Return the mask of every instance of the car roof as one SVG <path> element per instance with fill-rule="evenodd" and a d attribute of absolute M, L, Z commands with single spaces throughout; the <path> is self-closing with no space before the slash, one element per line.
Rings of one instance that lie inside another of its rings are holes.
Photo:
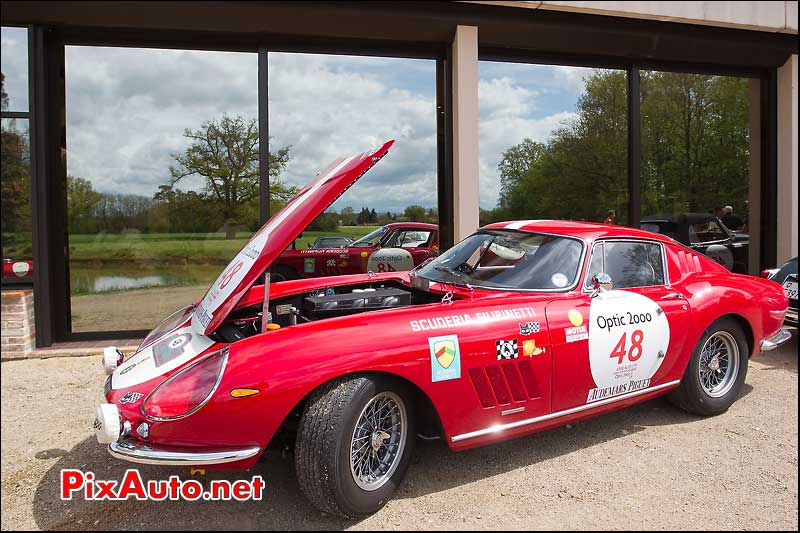
<path fill-rule="evenodd" d="M 486 229 L 506 229 L 527 231 L 565 235 L 577 237 L 589 241 L 604 238 L 623 238 L 621 237 L 655 240 L 663 242 L 674 242 L 672 239 L 663 235 L 625 226 L 563 220 L 523 220 L 494 223 L 483 227 Z"/>
<path fill-rule="evenodd" d="M 417 222 L 395 222 L 393 223 L 386 224 L 386 227 L 390 229 L 401 228 L 421 229 L 430 230 L 437 230 L 438 226 L 434 224 Z"/>

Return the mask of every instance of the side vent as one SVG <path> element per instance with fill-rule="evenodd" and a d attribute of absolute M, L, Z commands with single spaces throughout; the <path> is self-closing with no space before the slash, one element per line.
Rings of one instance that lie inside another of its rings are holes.
<path fill-rule="evenodd" d="M 496 401 L 487 377 L 483 368 L 471 368 L 468 372 L 474 388 L 475 389 L 482 407 L 487 408 L 496 406 Z"/>
<path fill-rule="evenodd" d="M 498 365 L 485 367 L 485 370 L 498 402 L 501 405 L 506 405 L 511 403 L 511 398 L 508 386 Z"/>
<path fill-rule="evenodd" d="M 539 389 L 530 362 L 526 360 L 517 362 L 511 362 L 479 368 L 469 369 L 468 373 L 482 407 L 489 408 L 539 398 Z"/>

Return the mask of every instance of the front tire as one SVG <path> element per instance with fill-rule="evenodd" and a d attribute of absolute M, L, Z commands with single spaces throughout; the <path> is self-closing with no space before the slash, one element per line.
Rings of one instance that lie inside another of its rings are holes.
<path fill-rule="evenodd" d="M 746 377 L 748 365 L 748 344 L 739 324 L 731 318 L 721 318 L 710 325 L 704 332 L 695 348 L 679 387 L 668 396 L 671 402 L 688 412 L 704 416 L 716 415 L 726 411 L 738 396 Z"/>
<path fill-rule="evenodd" d="M 295 445 L 295 468 L 301 491 L 314 506 L 325 512 L 351 518 L 370 514 L 381 508 L 391 497 L 403 479 L 408 466 L 415 438 L 414 419 L 408 389 L 396 381 L 380 376 L 350 376 L 331 381 L 314 392 L 305 407 Z"/>

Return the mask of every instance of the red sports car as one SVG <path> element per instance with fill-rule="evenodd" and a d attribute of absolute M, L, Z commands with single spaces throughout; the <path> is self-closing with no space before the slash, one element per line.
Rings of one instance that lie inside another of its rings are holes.
<path fill-rule="evenodd" d="M 410 270 L 438 253 L 438 227 L 432 224 L 411 222 L 401 222 L 388 224 L 351 243 L 347 247 L 335 248 L 286 249 L 271 265 L 271 278 L 272 282 L 314 277 L 373 272 L 389 272 Z"/>
<path fill-rule="evenodd" d="M 3 276 L 2 280 L 3 284 L 32 284 L 33 276 L 33 260 L 16 260 L 7 258 L 3 258 Z"/>
<path fill-rule="evenodd" d="M 768 280 L 736 274 L 665 236 L 625 227 L 560 221 L 518 221 L 488 225 L 436 258 L 410 272 L 350 275 L 252 286 L 299 232 L 388 151 L 391 141 L 372 151 L 335 161 L 255 234 L 197 304 L 186 307 L 155 328 L 127 362 L 112 348 L 103 358 L 110 375 L 95 423 L 96 435 L 115 457 L 138 463 L 251 469 L 269 444 L 293 449 L 299 487 L 312 503 L 324 511 L 352 517 L 375 512 L 390 498 L 404 476 L 417 435 L 440 436 L 456 451 L 517 437 L 583 419 L 666 394 L 681 408 L 702 415 L 722 414 L 740 394 L 750 357 L 784 343 L 791 334 L 780 328 L 789 302 L 780 285 Z"/>

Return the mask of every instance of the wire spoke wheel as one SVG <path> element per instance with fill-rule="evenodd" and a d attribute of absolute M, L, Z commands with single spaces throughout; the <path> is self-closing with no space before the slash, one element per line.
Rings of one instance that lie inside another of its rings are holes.
<path fill-rule="evenodd" d="M 407 416 L 404 404 L 398 395 L 387 390 L 372 398 L 363 409 L 356 423 L 351 440 L 350 453 L 350 467 L 353 478 L 358 487 L 366 491 L 374 491 L 380 488 L 391 478 L 402 458 L 407 436 Z"/>
<path fill-rule="evenodd" d="M 701 350 L 698 367 L 698 373 L 701 387 L 708 396 L 715 398 L 721 397 L 728 393 L 734 385 L 739 372 L 740 356 L 738 344 L 732 335 L 726 331 L 715 331 L 706 341 Z"/>

